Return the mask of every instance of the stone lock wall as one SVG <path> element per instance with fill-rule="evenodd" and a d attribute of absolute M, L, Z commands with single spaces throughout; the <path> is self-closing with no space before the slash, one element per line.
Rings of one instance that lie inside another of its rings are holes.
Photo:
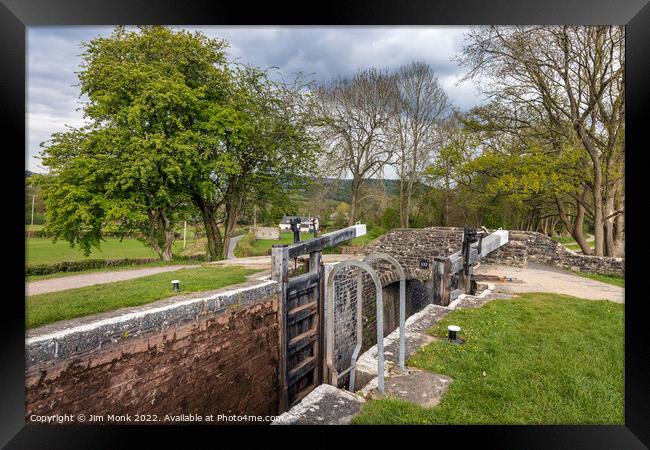
<path fill-rule="evenodd" d="M 624 258 L 601 257 L 578 254 L 568 250 L 562 245 L 542 233 L 515 230 L 509 232 L 509 242 L 482 259 L 486 263 L 497 263 L 526 268 L 529 261 L 563 268 L 569 270 L 576 271 L 623 275 L 625 263 Z M 408 270 L 417 271 L 420 258 L 432 259 L 437 256 L 447 256 L 461 249 L 463 229 L 454 227 L 433 227 L 421 229 L 396 229 L 378 238 L 364 249 L 364 253 L 383 252 L 391 254 Z"/>
<path fill-rule="evenodd" d="M 558 267 L 577 272 L 588 272 L 604 274 L 612 274 L 625 275 L 625 262 L 624 258 L 603 257 L 578 254 L 570 251 L 562 245 L 542 233 L 523 231 L 510 231 L 508 243 L 492 253 L 483 260 L 487 263 L 502 263 L 526 267 L 529 261 Z"/>
<path fill-rule="evenodd" d="M 400 262 L 405 271 L 416 273 L 420 272 L 419 263 L 420 259 L 428 259 L 432 262 L 435 256 L 447 256 L 461 249 L 462 245 L 463 229 L 455 227 L 433 227 L 420 229 L 395 229 L 381 236 L 365 247 L 364 253 L 383 252 L 391 255 Z M 419 274 L 418 278 L 422 278 L 423 274 Z"/>
<path fill-rule="evenodd" d="M 279 350 L 278 321 L 279 288 L 277 282 L 269 282 L 209 295 L 204 294 L 181 301 L 177 299 L 151 307 L 89 323 L 77 323 L 44 327 L 27 338 L 26 345 L 26 419 L 31 415 L 70 414 L 97 414 L 106 417 L 110 414 L 152 414 L 163 424 L 165 415 L 198 414 L 205 416 L 222 414 L 273 415 L 278 411 Z"/>

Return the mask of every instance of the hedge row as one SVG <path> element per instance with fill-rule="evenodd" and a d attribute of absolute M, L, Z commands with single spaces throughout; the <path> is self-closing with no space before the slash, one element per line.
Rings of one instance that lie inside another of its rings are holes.
<path fill-rule="evenodd" d="M 74 272 L 116 266 L 123 266 L 144 264 L 160 260 L 157 258 L 124 258 L 122 259 L 93 259 L 74 261 L 64 261 L 52 264 L 46 264 L 26 266 L 26 276 L 33 275 L 44 275 L 61 272 Z M 197 255 L 185 256 L 175 256 L 174 259 L 179 260 L 193 260 L 204 261 L 207 257 L 202 254 Z"/>
<path fill-rule="evenodd" d="M 122 259 L 93 259 L 74 261 L 64 261 L 52 264 L 31 265 L 25 268 L 26 275 L 43 275 L 60 272 L 74 272 L 107 267 L 112 266 L 120 266 L 142 264 L 157 261 L 157 258 L 141 258 L 137 259 L 133 258 L 126 258 Z"/>
<path fill-rule="evenodd" d="M 52 237 L 52 234 L 47 232 L 43 230 L 39 230 L 31 231 L 25 230 L 25 238 L 39 238 Z M 193 238 L 204 238 L 206 233 L 199 231 L 195 231 Z M 116 233 L 103 233 L 103 237 L 121 237 L 121 235 Z M 245 234 L 247 230 L 241 229 L 243 230 L 239 230 L 233 234 L 233 237 L 241 234 Z M 183 235 L 182 232 L 174 232 L 175 239 L 181 239 Z"/>
<path fill-rule="evenodd" d="M 33 231 L 25 230 L 25 238 L 47 238 L 52 237 L 52 234 L 43 230 L 35 230 Z M 105 233 L 104 232 L 103 237 L 121 237 L 121 235 L 114 233 Z M 179 236 L 175 236 L 178 238 L 181 235 L 178 233 L 175 234 L 179 234 Z"/>

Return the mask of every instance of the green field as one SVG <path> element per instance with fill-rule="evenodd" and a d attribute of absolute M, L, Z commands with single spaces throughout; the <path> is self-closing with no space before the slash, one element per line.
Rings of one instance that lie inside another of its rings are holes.
<path fill-rule="evenodd" d="M 210 265 L 204 265 L 200 267 L 157 274 L 135 279 L 49 293 L 31 296 L 26 298 L 26 327 L 31 328 L 62 320 L 128 307 L 141 305 L 175 295 L 171 286 L 171 280 L 180 279 L 183 293 L 206 291 L 244 282 L 247 276 L 257 272 L 258 270 Z"/>
<path fill-rule="evenodd" d="M 285 244 L 289 244 L 293 243 L 293 232 L 280 232 L 280 240 L 266 240 L 258 239 L 253 241 L 253 235 L 251 232 L 238 241 L 234 251 L 235 257 L 262 256 L 271 254 L 272 245 Z M 301 233 L 301 240 L 305 241 L 311 239 L 312 235 L 309 233 Z"/>
<path fill-rule="evenodd" d="M 153 258 L 158 257 L 156 253 L 141 242 L 135 239 L 125 239 L 121 241 L 119 238 L 106 238 L 106 242 L 102 242 L 100 250 L 93 248 L 89 256 L 85 257 L 77 246 L 72 248 L 67 241 L 60 240 L 54 243 L 51 238 L 29 238 L 25 240 L 26 250 L 26 265 L 51 264 L 63 261 L 74 261 L 88 259 L 111 259 L 134 258 Z M 183 243 L 182 239 L 174 241 L 173 250 L 174 253 L 181 252 Z"/>
<path fill-rule="evenodd" d="M 514 300 L 496 300 L 480 308 L 455 310 L 428 331 L 434 336 L 445 337 L 447 325 L 454 324 L 462 327 L 461 336 L 467 340 L 464 345 L 451 344 L 443 339 L 426 346 L 409 359 L 408 364 L 425 370 L 450 376 L 454 380 L 439 404 L 432 408 L 424 408 L 393 397 L 366 402 L 360 415 L 352 421 L 356 424 L 624 424 L 624 334 L 623 305 L 605 301 L 585 300 L 567 296 L 534 293 L 522 295 Z"/>

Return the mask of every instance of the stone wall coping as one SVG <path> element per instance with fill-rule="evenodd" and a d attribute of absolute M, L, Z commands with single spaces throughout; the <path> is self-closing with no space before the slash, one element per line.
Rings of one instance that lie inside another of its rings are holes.
<path fill-rule="evenodd" d="M 280 292 L 280 285 L 276 281 L 268 280 L 238 287 L 190 294 L 186 296 L 177 296 L 138 307 L 125 309 L 47 325 L 28 332 L 25 342 L 26 350 L 26 365 L 61 359 L 89 351 L 96 350 L 104 346 L 132 337 L 193 321 L 206 314 L 224 312 L 227 308 L 253 304 Z"/>

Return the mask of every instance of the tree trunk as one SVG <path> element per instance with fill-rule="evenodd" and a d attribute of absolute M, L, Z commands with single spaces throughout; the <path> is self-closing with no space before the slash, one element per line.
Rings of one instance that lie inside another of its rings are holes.
<path fill-rule="evenodd" d="M 204 216 L 204 226 L 206 230 L 207 245 L 206 248 L 208 261 L 214 261 L 223 259 L 224 251 L 224 246 L 221 234 L 217 221 L 208 217 Z"/>
<path fill-rule="evenodd" d="M 220 230 L 218 226 L 219 223 L 217 215 L 217 211 L 218 207 L 205 200 L 198 194 L 191 197 L 193 201 L 201 213 L 207 239 L 206 252 L 208 261 L 213 261 L 223 259 L 224 250 L 224 246 Z"/>
<path fill-rule="evenodd" d="M 405 212 L 404 189 L 404 183 L 405 185 L 404 177 L 403 173 L 400 177 L 400 188 L 399 197 L 400 219 L 400 228 L 406 228 L 405 223 L 406 225 L 405 216 Z"/>
<path fill-rule="evenodd" d="M 614 238 L 614 256 L 619 257 L 625 257 L 625 217 L 623 212 L 615 217 L 614 222 L 614 227 L 615 231 Z M 621 195 L 616 203 L 616 209 L 624 212 L 624 195 Z"/>
<path fill-rule="evenodd" d="M 578 244 L 585 255 L 591 255 L 592 252 L 584 236 L 583 230 L 585 210 L 583 206 L 579 203 L 577 203 L 577 212 L 573 224 L 567 215 L 562 201 L 556 197 L 556 202 L 560 216 L 560 218 L 564 224 L 567 230 Z"/>
<path fill-rule="evenodd" d="M 235 228 L 243 200 L 241 194 L 237 195 L 231 195 L 230 201 L 226 205 L 226 218 L 224 222 L 224 229 L 222 250 L 223 254 L 222 257 L 226 258 L 231 238 Z"/>
<path fill-rule="evenodd" d="M 592 190 L 594 205 L 594 226 L 595 244 L 594 251 L 596 256 L 604 256 L 605 238 L 604 210 L 602 190 L 602 174 L 601 161 L 598 155 L 598 151 L 584 129 L 582 124 L 578 122 L 575 125 L 576 130 L 583 144 L 590 156 L 593 167 L 593 185 Z"/>
<path fill-rule="evenodd" d="M 605 204 L 605 212 L 604 229 L 605 235 L 605 256 L 614 256 L 615 251 L 614 236 L 614 217 L 610 215 L 614 214 L 614 198 L 611 193 L 607 198 Z"/>
<path fill-rule="evenodd" d="M 147 213 L 149 221 L 149 231 L 145 239 L 147 243 L 158 255 L 161 260 L 169 261 L 173 258 L 172 251 L 172 247 L 174 239 L 173 225 L 165 213 L 159 209 L 149 209 Z"/>
<path fill-rule="evenodd" d="M 354 225 L 356 221 L 358 212 L 358 204 L 361 185 L 361 181 L 358 176 L 354 175 L 351 185 L 351 198 L 350 213 L 348 225 Z"/>
<path fill-rule="evenodd" d="M 168 229 L 165 233 L 165 244 L 163 253 L 162 257 L 164 261 L 169 261 L 173 259 L 172 249 L 174 240 L 174 233 L 173 229 Z"/>

